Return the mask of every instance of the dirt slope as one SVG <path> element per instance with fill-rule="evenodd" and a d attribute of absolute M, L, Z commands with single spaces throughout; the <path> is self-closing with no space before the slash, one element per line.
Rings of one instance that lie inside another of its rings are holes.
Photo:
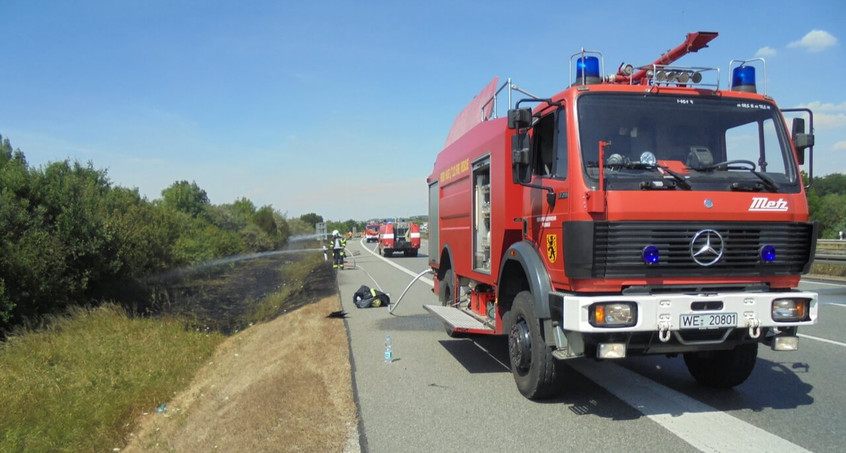
<path fill-rule="evenodd" d="M 147 414 L 139 421 L 124 451 L 235 452 L 311 451 L 332 452 L 358 451 L 357 419 L 352 390 L 348 343 L 338 297 L 334 295 L 280 317 L 271 322 L 253 326 L 233 336 L 221 345 L 212 360 L 195 377 L 190 387 L 173 397 L 164 412 Z"/>

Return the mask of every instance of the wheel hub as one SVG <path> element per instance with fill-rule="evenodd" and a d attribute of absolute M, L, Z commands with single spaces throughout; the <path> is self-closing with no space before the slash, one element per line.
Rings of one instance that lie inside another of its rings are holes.
<path fill-rule="evenodd" d="M 512 362 L 515 366 L 521 369 L 527 369 L 531 362 L 531 339 L 529 329 L 524 319 L 521 319 L 513 325 L 509 334 L 509 350 Z"/>

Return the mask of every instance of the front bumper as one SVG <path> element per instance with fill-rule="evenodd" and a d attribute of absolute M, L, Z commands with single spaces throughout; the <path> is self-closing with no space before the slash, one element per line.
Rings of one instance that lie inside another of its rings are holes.
<path fill-rule="evenodd" d="M 629 351 L 648 354 L 696 351 L 728 348 L 744 341 L 768 341 L 779 335 L 795 335 L 796 327 L 816 324 L 818 314 L 818 295 L 812 292 L 792 291 L 776 292 L 721 292 L 693 294 L 683 293 L 669 294 L 585 296 L 560 293 L 552 293 L 557 299 L 562 300 L 560 328 L 564 331 L 557 333 L 557 345 L 570 348 L 568 356 L 576 356 L 605 344 L 623 344 Z M 629 302 L 636 306 L 637 317 L 634 325 L 622 327 L 600 327 L 590 324 L 590 309 L 595 303 Z M 772 302 L 782 298 L 800 298 L 809 300 L 808 312 L 805 320 L 786 322 L 774 321 L 772 315 Z M 690 320 L 692 315 L 713 315 L 736 320 L 734 324 L 711 328 L 683 325 L 685 320 Z M 720 307 L 717 309 L 700 309 L 700 307 Z M 572 349 L 576 344 L 581 351 Z"/>

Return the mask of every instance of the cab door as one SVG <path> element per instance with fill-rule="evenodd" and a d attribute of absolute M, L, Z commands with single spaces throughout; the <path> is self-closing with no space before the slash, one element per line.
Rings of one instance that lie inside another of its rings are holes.
<path fill-rule="evenodd" d="M 563 224 L 568 218 L 570 198 L 568 174 L 569 164 L 567 141 L 567 132 L 566 109 L 563 107 L 540 118 L 532 128 L 532 187 L 528 190 L 530 213 L 528 220 L 529 236 L 536 246 L 547 267 L 550 276 L 553 281 L 564 281 L 563 250 Z"/>

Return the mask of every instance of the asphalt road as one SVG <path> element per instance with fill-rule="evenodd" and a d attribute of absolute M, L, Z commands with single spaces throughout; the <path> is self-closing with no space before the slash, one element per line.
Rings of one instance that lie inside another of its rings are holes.
<path fill-rule="evenodd" d="M 412 285 L 391 315 L 387 308 L 357 309 L 351 298 L 361 284 L 382 289 L 396 301 L 412 279 L 427 268 L 426 243 L 417 258 L 398 256 L 386 259 L 372 252 L 376 245 L 349 241 L 348 248 L 357 254 L 348 259 L 348 269 L 339 272 L 338 281 L 348 329 L 355 390 L 359 406 L 362 452 L 522 451 L 639 451 L 662 452 L 707 451 L 790 451 L 841 452 L 846 438 L 846 387 L 843 379 L 846 363 L 846 285 L 803 281 L 801 288 L 820 292 L 820 324 L 800 330 L 800 351 L 777 353 L 761 346 L 757 365 L 750 378 L 736 389 L 717 391 L 698 386 L 689 375 L 681 358 L 635 357 L 613 362 L 582 359 L 567 361 L 566 389 L 560 398 L 539 402 L 528 401 L 517 390 L 508 367 L 507 346 L 504 337 L 485 336 L 454 340 L 446 335 L 442 323 L 423 309 L 423 304 L 437 304 L 428 274 Z M 392 336 L 394 362 L 384 363 L 384 335 Z"/>

